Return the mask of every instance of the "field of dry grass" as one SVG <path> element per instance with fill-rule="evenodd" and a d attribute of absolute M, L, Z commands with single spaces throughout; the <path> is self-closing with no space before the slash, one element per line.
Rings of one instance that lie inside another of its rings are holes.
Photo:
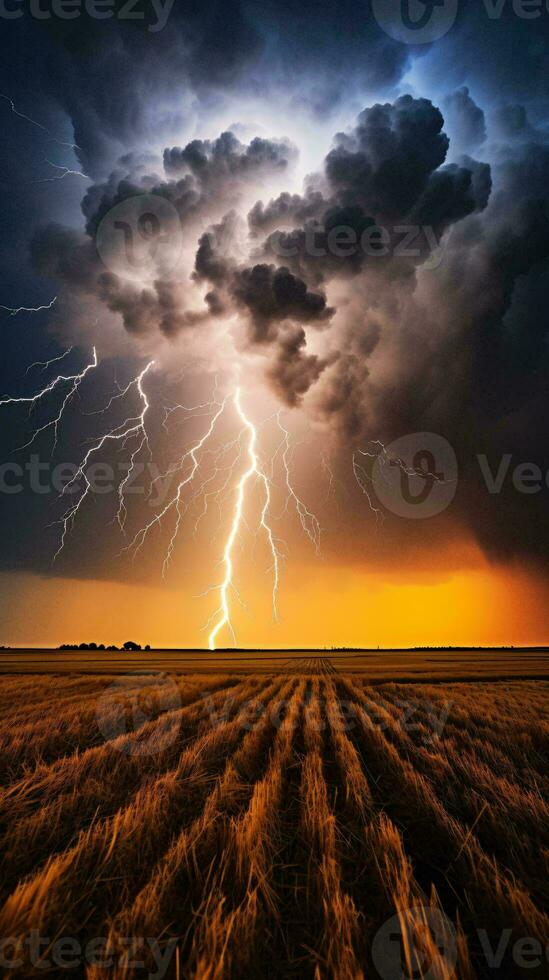
<path fill-rule="evenodd" d="M 295 977 L 299 978 L 469 980 L 475 977 L 547 977 L 549 828 L 548 681 L 517 681 L 372 685 L 360 674 L 306 671 L 267 674 L 109 676 L 3 675 L 0 690 L 0 833 L 2 854 L 0 942 L 3 976 L 172 977 L 199 980 Z"/>

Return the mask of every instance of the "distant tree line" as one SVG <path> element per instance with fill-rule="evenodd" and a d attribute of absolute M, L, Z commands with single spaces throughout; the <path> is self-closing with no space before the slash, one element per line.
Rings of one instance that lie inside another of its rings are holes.
<path fill-rule="evenodd" d="M 115 645 L 106 645 L 102 643 L 98 644 L 94 642 L 87 643 L 73 644 L 66 643 L 59 646 L 58 650 L 79 650 L 102 651 L 119 651 L 134 652 L 143 650 L 149 652 L 151 648 L 149 644 L 143 647 L 139 644 L 132 641 L 126 641 L 121 648 Z"/>

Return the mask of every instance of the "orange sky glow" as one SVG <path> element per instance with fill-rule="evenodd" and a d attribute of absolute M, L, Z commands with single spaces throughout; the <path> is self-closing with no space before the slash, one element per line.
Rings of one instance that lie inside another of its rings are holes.
<path fill-rule="evenodd" d="M 546 587 L 531 573 L 519 567 L 490 566 L 480 556 L 471 567 L 400 574 L 354 565 L 337 567 L 321 561 L 287 564 L 279 600 L 279 623 L 273 622 L 267 573 L 251 565 L 241 577 L 242 593 L 246 598 L 246 609 L 235 603 L 234 620 L 238 644 L 244 647 L 320 647 L 344 646 L 389 647 L 424 645 L 527 645 L 547 642 Z M 203 647 L 207 645 L 206 621 L 215 607 L 215 598 L 193 594 L 188 589 L 156 582 L 148 584 L 126 584 L 110 581 L 40 578 L 32 574 L 2 576 L 8 597 L 2 642 L 18 646 L 56 646 L 63 642 L 93 641 L 119 644 L 130 638 L 157 647 Z M 228 632 L 219 637 L 219 646 L 232 646 Z"/>

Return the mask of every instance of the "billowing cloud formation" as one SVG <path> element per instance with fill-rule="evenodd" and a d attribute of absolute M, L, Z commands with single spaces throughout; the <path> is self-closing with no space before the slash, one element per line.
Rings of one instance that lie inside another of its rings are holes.
<path fill-rule="evenodd" d="M 180 175 L 189 172 L 193 174 L 204 188 L 235 178 L 245 179 L 258 171 L 265 173 L 286 169 L 289 160 L 296 155 L 296 149 L 288 142 L 272 141 L 255 137 L 248 146 L 243 146 L 233 133 L 226 132 L 214 141 L 193 140 L 185 148 L 175 147 L 164 151 L 164 169 L 169 176 Z"/>
<path fill-rule="evenodd" d="M 506 451 L 540 457 L 539 404 L 549 383 L 546 329 L 538 316 L 548 278 L 549 220 L 547 178 L 549 146 L 517 107 L 500 111 L 491 131 L 483 111 L 464 88 L 450 95 L 444 104 L 456 148 L 447 163 L 450 146 L 442 111 L 428 100 L 406 96 L 362 110 L 353 129 L 339 134 L 315 173 L 308 177 L 304 194 L 283 192 L 266 201 L 256 195 L 269 173 L 285 173 L 295 157 L 290 144 L 262 139 L 243 144 L 232 134 L 165 150 L 162 161 L 126 156 L 108 179 L 91 187 L 83 200 L 87 237 L 54 226 L 37 236 L 33 248 L 37 268 L 77 292 L 93 296 L 121 317 L 129 333 L 149 336 L 158 332 L 176 342 L 182 330 L 205 334 L 218 319 L 233 323 L 239 357 L 253 351 L 262 360 L 266 381 L 286 405 L 302 404 L 348 448 L 375 437 L 388 441 L 412 430 L 443 433 L 456 451 L 463 475 L 456 500 L 459 514 L 490 553 L 505 557 L 519 552 L 541 556 L 544 546 L 536 500 L 522 512 L 516 494 L 500 496 L 501 518 L 487 511 L 491 497 L 480 483 L 475 454 L 485 452 L 495 460 Z M 103 268 L 92 240 L 108 210 L 142 192 L 162 197 L 175 208 L 184 232 L 185 253 L 176 275 L 161 276 L 140 286 Z M 489 162 L 473 159 L 470 152 L 486 145 Z"/>
<path fill-rule="evenodd" d="M 472 98 L 468 88 L 464 86 L 446 97 L 443 104 L 445 123 L 450 135 L 450 147 L 454 155 L 457 154 L 468 153 L 479 148 L 486 139 L 487 132 L 484 112 L 475 102 Z"/>

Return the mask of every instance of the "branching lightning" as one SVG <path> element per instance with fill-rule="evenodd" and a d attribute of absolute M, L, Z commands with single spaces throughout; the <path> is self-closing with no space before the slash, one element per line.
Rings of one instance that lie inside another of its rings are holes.
<path fill-rule="evenodd" d="M 18 110 L 13 100 L 4 94 L 0 93 L 0 98 L 9 104 L 11 112 L 21 119 L 31 124 L 45 133 L 51 140 L 59 145 L 67 147 L 71 149 L 80 149 L 76 144 L 60 140 L 53 135 L 44 125 Z"/>
<path fill-rule="evenodd" d="M 297 495 L 294 490 L 291 482 L 290 471 L 290 460 L 291 448 L 289 432 L 284 427 L 281 422 L 280 413 L 277 413 L 277 423 L 284 436 L 282 457 L 288 494 L 286 505 L 286 510 L 290 502 L 294 503 L 298 515 L 303 529 L 313 544 L 318 555 L 320 551 L 320 544 L 321 530 L 319 522 L 315 515 L 311 513 L 303 502 Z"/>
<path fill-rule="evenodd" d="M 34 368 L 40 368 L 42 372 L 46 371 L 53 364 L 58 363 L 65 359 L 70 354 L 74 348 L 71 346 L 60 355 L 45 361 L 37 361 L 28 366 L 25 372 L 26 377 Z"/>
<path fill-rule="evenodd" d="M 371 445 L 375 447 L 373 453 L 366 450 L 357 450 L 353 453 L 352 462 L 354 476 L 361 490 L 366 497 L 371 511 L 376 516 L 376 521 L 385 521 L 385 515 L 381 509 L 375 506 L 367 484 L 373 485 L 372 477 L 361 463 L 357 461 L 357 456 L 365 457 L 377 463 L 380 475 L 384 478 L 384 471 L 387 466 L 397 467 L 405 474 L 410 477 L 418 477 L 424 479 L 430 479 L 441 484 L 447 481 L 439 474 L 420 467 L 407 466 L 403 459 L 392 455 L 381 440 L 371 440 Z"/>
<path fill-rule="evenodd" d="M 57 447 L 59 425 L 68 406 L 79 390 L 81 384 L 90 371 L 94 370 L 98 364 L 97 352 L 94 346 L 92 361 L 79 373 L 72 375 L 58 375 L 46 386 L 33 396 L 17 397 L 6 397 L 0 400 L 0 407 L 6 405 L 25 404 L 29 405 L 29 416 L 37 404 L 53 392 L 68 384 L 68 390 L 64 396 L 58 412 L 43 425 L 36 428 L 30 440 L 19 448 L 24 449 L 31 445 L 39 435 L 48 430 L 53 428 L 54 436 L 53 450 Z"/>
<path fill-rule="evenodd" d="M 71 169 L 65 166 L 58 165 L 47 159 L 44 161 L 50 166 L 59 171 L 59 173 L 48 177 L 36 178 L 31 183 L 42 183 L 61 180 L 68 176 L 76 176 L 88 180 L 92 179 L 88 175 L 81 171 Z"/>
<path fill-rule="evenodd" d="M 245 530 L 265 541 L 270 559 L 268 571 L 272 578 L 271 598 L 273 619 L 277 621 L 281 566 L 287 552 L 283 542 L 274 531 L 274 522 L 294 510 L 302 529 L 318 553 L 320 546 L 320 523 L 295 490 L 292 480 L 292 444 L 289 431 L 283 423 L 280 412 L 258 422 L 253 421 L 245 407 L 244 391 L 238 386 L 222 397 L 216 380 L 211 400 L 193 406 L 174 405 L 164 410 L 164 418 L 157 420 L 172 440 L 168 425 L 176 412 L 182 413 L 181 423 L 192 421 L 203 429 L 165 470 L 150 480 L 149 503 L 156 488 L 176 479 L 176 486 L 163 501 L 155 515 L 130 537 L 120 553 L 129 552 L 135 556 L 144 546 L 153 529 L 161 529 L 167 519 L 173 519 L 161 573 L 166 577 L 187 513 L 194 510 L 194 538 L 213 500 L 219 509 L 220 527 L 224 526 L 224 514 L 229 514 L 219 564 L 222 569 L 221 581 L 210 586 L 203 595 L 217 593 L 220 602 L 207 623 L 209 648 L 214 650 L 222 633 L 226 630 L 236 644 L 236 636 L 231 611 L 232 597 L 241 601 L 236 582 L 237 559 L 236 550 Z M 61 526 L 60 539 L 53 558 L 54 563 L 64 551 L 67 539 L 93 490 L 90 467 L 102 451 L 113 447 L 121 452 L 128 447 L 129 459 L 124 465 L 125 474 L 117 489 L 117 510 L 113 520 L 125 536 L 128 516 L 127 492 L 143 453 L 153 462 L 148 417 L 151 407 L 146 380 L 155 363 L 152 359 L 123 387 L 119 386 L 99 410 L 83 413 L 89 417 L 103 417 L 134 393 L 139 398 L 140 408 L 101 432 L 91 440 L 73 474 L 61 491 L 60 498 L 74 497 L 57 523 Z M 57 375 L 35 394 L 20 397 L 8 396 L 0 399 L 0 407 L 26 405 L 30 414 L 56 392 L 62 394 L 61 404 L 44 424 L 37 426 L 25 447 L 50 429 L 54 432 L 53 452 L 57 445 L 60 423 L 86 376 L 98 366 L 99 361 L 95 347 L 92 358 L 79 373 Z M 281 434 L 273 453 L 262 448 L 263 426 L 276 425 L 272 432 Z M 74 348 L 70 348 L 56 357 L 30 365 L 26 373 L 35 368 L 45 372 L 66 358 Z M 286 500 L 281 511 L 274 513 L 274 490 Z M 218 438 L 228 428 L 233 430 L 229 437 Z"/>
<path fill-rule="evenodd" d="M 272 530 L 268 520 L 271 498 L 269 481 L 259 461 L 256 449 L 257 443 L 257 429 L 245 414 L 241 402 L 240 388 L 236 388 L 234 399 L 235 408 L 249 435 L 247 452 L 249 460 L 248 466 L 238 481 L 233 517 L 223 554 L 224 575 L 220 588 L 220 606 L 217 619 L 209 635 L 208 641 L 210 650 L 215 650 L 217 636 L 224 626 L 228 627 L 236 644 L 236 637 L 230 616 L 229 601 L 229 592 L 233 584 L 233 548 L 241 526 L 247 484 L 254 475 L 263 483 L 265 497 L 260 519 L 260 526 L 265 530 L 273 559 L 273 616 L 277 619 L 277 608 L 276 603 L 279 584 L 279 560 L 280 556 Z"/>
<path fill-rule="evenodd" d="M 72 479 L 64 486 L 63 495 L 72 490 L 79 481 L 83 480 L 83 487 L 80 491 L 74 504 L 66 511 L 61 520 L 62 528 L 60 544 L 53 558 L 54 562 L 63 550 L 68 532 L 74 525 L 75 519 L 92 488 L 86 472 L 92 456 L 108 444 L 117 443 L 124 447 L 127 441 L 135 437 L 138 441 L 132 453 L 126 476 L 121 482 L 118 489 L 118 503 L 117 519 L 121 530 L 123 531 L 127 512 L 125 500 L 125 490 L 131 478 L 137 457 L 145 445 L 150 452 L 149 440 L 145 424 L 145 419 L 150 406 L 148 398 L 143 387 L 143 380 L 155 363 L 151 360 L 136 378 L 132 380 L 124 391 L 125 395 L 132 387 L 136 387 L 142 403 L 142 410 L 140 414 L 128 418 L 98 438 L 87 451 Z"/>
<path fill-rule="evenodd" d="M 371 491 L 368 488 L 368 484 L 372 484 L 372 479 L 364 467 L 357 460 L 357 455 L 361 455 L 370 457 L 373 455 L 360 449 L 353 453 L 352 460 L 353 473 L 360 489 L 365 496 L 368 502 L 368 506 L 376 518 L 376 522 L 382 522 L 386 519 L 383 511 L 373 503 Z"/>
<path fill-rule="evenodd" d="M 56 295 L 49 304 L 44 305 L 34 308 L 18 307 L 20 308 L 11 308 L 0 304 L 0 309 L 4 310 L 9 313 L 10 316 L 15 316 L 24 312 L 32 313 L 50 310 L 56 302 L 58 297 Z"/>

